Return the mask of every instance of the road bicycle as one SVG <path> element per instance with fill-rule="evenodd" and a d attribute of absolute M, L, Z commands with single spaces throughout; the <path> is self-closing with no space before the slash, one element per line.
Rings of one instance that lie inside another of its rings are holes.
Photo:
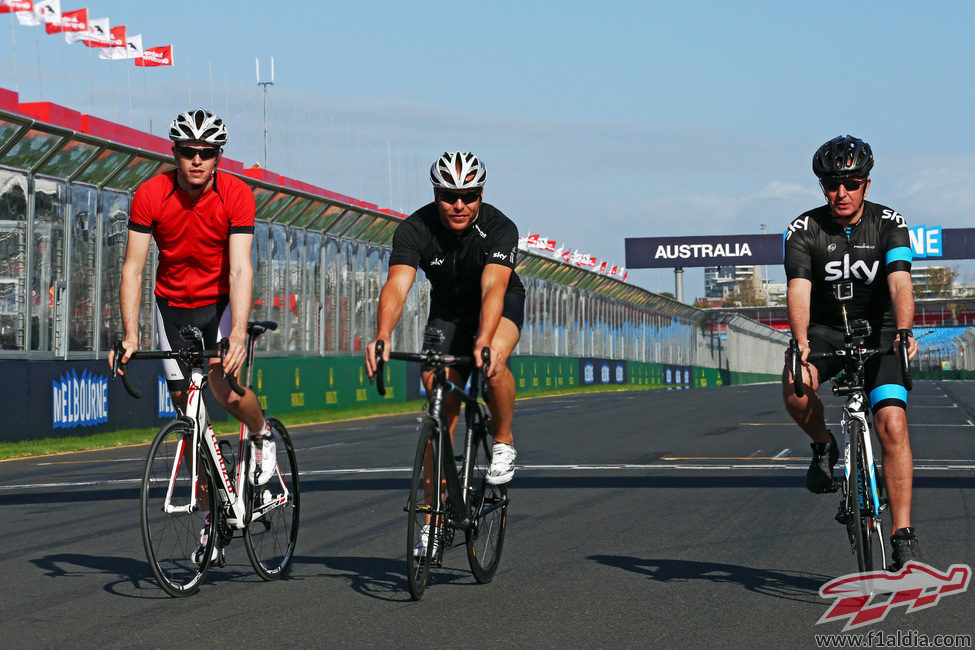
<path fill-rule="evenodd" d="M 446 368 L 453 366 L 472 366 L 475 360 L 470 356 L 454 356 L 427 349 L 419 353 L 390 352 L 389 358 L 422 364 L 423 370 L 433 370 L 433 379 L 425 415 L 420 419 L 419 434 L 412 471 L 410 492 L 405 510 L 408 514 L 407 545 L 407 576 L 411 598 L 419 601 L 427 585 L 432 567 L 441 567 L 444 550 L 454 546 L 455 531 L 463 531 L 469 564 L 475 580 L 481 584 L 490 582 L 496 573 L 503 549 L 509 500 L 506 485 L 488 485 L 486 476 L 491 463 L 493 444 L 490 415 L 486 405 L 477 399 L 479 384 L 483 384 L 484 400 L 489 401 L 486 378 L 490 354 L 486 347 L 482 352 L 482 372 L 473 375 L 469 392 L 447 379 Z M 444 398 L 451 391 L 464 403 L 466 433 L 462 455 L 455 456 L 450 433 L 444 417 Z M 384 344 L 379 340 L 376 345 L 377 369 L 375 377 L 379 395 L 385 395 L 382 373 Z"/>
<path fill-rule="evenodd" d="M 864 364 L 873 357 L 894 353 L 892 348 L 864 348 L 864 341 L 872 334 L 869 322 L 859 319 L 849 320 L 843 306 L 844 332 L 844 346 L 833 351 L 810 353 L 807 360 L 842 359 L 844 367 L 840 374 L 831 379 L 833 395 L 846 397 L 840 422 L 843 441 L 844 480 L 834 484 L 833 491 L 839 490 L 843 493 L 835 519 L 846 526 L 851 550 L 856 557 L 858 569 L 862 573 L 874 570 L 874 560 L 879 550 L 880 570 L 888 565 L 882 529 L 882 514 L 886 511 L 888 503 L 883 496 L 883 484 L 880 467 L 875 463 L 868 416 L 868 406 L 864 385 Z M 796 396 L 803 397 L 804 389 L 801 379 L 800 355 L 797 339 L 791 339 L 789 348 L 790 366 Z M 910 391 L 912 387 L 909 365 L 907 330 L 898 330 L 900 337 L 897 353 L 901 360 L 901 374 L 905 388 Z"/>
<path fill-rule="evenodd" d="M 293 558 L 298 529 L 300 498 L 298 469 L 291 439 L 284 425 L 274 417 L 265 418 L 276 438 L 277 464 L 273 477 L 264 485 L 254 487 L 246 475 L 252 447 L 245 426 L 241 423 L 236 456 L 229 441 L 218 441 L 209 420 L 202 392 L 207 383 L 208 358 L 223 358 L 229 345 L 227 339 L 220 341 L 220 350 L 204 350 L 202 333 L 195 327 L 184 327 L 179 334 L 192 345 L 180 350 L 150 350 L 134 352 L 130 359 L 176 359 L 190 366 L 190 378 L 186 410 L 161 428 L 150 446 L 140 492 L 142 539 L 152 572 L 165 592 L 177 597 L 195 594 L 211 565 L 225 566 L 225 548 L 235 536 L 243 536 L 246 552 L 255 571 L 263 580 L 277 580 L 285 573 Z M 249 322 L 247 330 L 246 384 L 251 384 L 255 343 L 262 332 L 278 327 L 273 321 Z M 122 380 L 131 396 L 142 397 L 132 385 L 124 365 L 119 364 L 124 352 L 120 341 L 115 343 L 115 370 L 123 368 Z M 237 395 L 246 393 L 232 375 L 226 378 Z M 195 552 L 199 543 L 202 553 Z"/>

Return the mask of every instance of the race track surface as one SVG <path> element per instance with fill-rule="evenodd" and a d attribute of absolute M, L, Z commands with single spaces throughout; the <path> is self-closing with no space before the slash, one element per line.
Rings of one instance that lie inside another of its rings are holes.
<path fill-rule="evenodd" d="M 171 599 L 156 585 L 146 561 L 139 530 L 139 482 L 147 446 L 0 462 L 0 564 L 5 600 L 0 619 L 8 647 L 183 646 L 200 643 L 254 647 L 440 647 L 452 642 L 487 647 L 816 647 L 815 634 L 840 633 L 843 622 L 816 623 L 833 602 L 819 596 L 822 584 L 857 569 L 842 527 L 833 520 L 839 496 L 810 494 L 803 488 L 810 442 L 784 413 L 777 384 L 679 391 L 587 394 L 518 401 L 515 422 L 518 472 L 510 486 L 509 526 L 500 568 L 492 584 L 475 584 L 462 545 L 449 551 L 420 602 L 410 601 L 405 578 L 405 502 L 417 427 L 414 414 L 292 428 L 301 474 L 301 524 L 295 560 L 285 580 L 265 584 L 253 573 L 240 538 L 230 544 L 226 568 L 212 568 L 199 592 L 190 598 Z M 943 571 L 953 564 L 975 565 L 975 385 L 970 382 L 916 382 L 908 414 L 916 464 L 913 518 L 928 563 Z M 974 634 L 973 587 L 919 611 L 893 606 L 884 620 L 856 633 Z M 839 401 L 828 395 L 827 421 L 838 421 Z"/>

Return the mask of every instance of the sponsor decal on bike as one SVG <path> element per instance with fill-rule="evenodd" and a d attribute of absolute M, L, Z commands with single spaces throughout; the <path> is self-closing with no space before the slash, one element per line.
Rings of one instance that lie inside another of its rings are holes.
<path fill-rule="evenodd" d="M 907 614 L 937 605 L 944 596 L 960 594 L 967 590 L 971 577 L 971 567 L 963 564 L 952 564 L 945 573 L 923 563 L 910 560 L 901 570 L 895 573 L 882 570 L 864 573 L 855 573 L 839 577 L 823 585 L 819 590 L 820 598 L 836 600 L 817 622 L 817 625 L 837 621 L 846 621 L 843 632 L 883 621 L 894 607 L 905 606 Z"/>
<path fill-rule="evenodd" d="M 66 373 L 57 380 L 52 382 L 52 428 L 71 428 L 81 426 L 94 426 L 108 421 L 108 378 L 103 375 L 97 375 L 85 370 L 79 375 L 73 369 L 70 373 Z"/>

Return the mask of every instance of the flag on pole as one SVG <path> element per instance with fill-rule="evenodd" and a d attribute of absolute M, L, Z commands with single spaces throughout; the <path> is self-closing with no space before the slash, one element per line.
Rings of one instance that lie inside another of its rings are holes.
<path fill-rule="evenodd" d="M 108 46 L 99 51 L 99 58 L 113 60 L 128 58 L 126 48 L 126 30 L 125 26 L 117 26 L 110 29 L 110 42 Z"/>
<path fill-rule="evenodd" d="M 34 8 L 32 0 L 0 0 L 0 13 L 14 13 L 29 12 L 33 15 Z"/>
<path fill-rule="evenodd" d="M 135 65 L 141 67 L 173 66 L 173 45 L 168 45 L 144 49 L 141 57 L 135 59 Z"/>
<path fill-rule="evenodd" d="M 131 59 L 137 59 L 142 57 L 143 53 L 142 39 L 141 34 L 137 34 L 130 37 L 127 36 L 125 44 L 127 54 L 126 58 Z"/>
<path fill-rule="evenodd" d="M 562 254 L 562 260 L 566 263 L 570 263 L 571 256 L 572 252 L 571 248 L 569 248 L 563 253 Z"/>
<path fill-rule="evenodd" d="M 89 21 L 88 29 L 83 35 L 82 41 L 86 46 L 104 48 L 110 47 L 111 35 L 110 23 L 109 18 L 93 19 Z"/>
<path fill-rule="evenodd" d="M 67 12 L 62 11 L 60 19 L 56 22 L 49 22 L 46 26 L 47 33 L 51 34 L 70 31 L 75 32 L 87 29 L 88 17 L 88 10 L 86 8 Z"/>

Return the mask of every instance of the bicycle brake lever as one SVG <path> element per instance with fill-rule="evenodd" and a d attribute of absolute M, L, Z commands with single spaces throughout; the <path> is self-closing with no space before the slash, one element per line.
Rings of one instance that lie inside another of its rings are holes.
<path fill-rule="evenodd" d="M 246 391 L 241 387 L 233 373 L 228 374 L 224 370 L 224 376 L 227 380 L 232 390 L 237 394 L 242 397 L 246 395 Z M 220 353 L 221 369 L 223 366 L 223 362 L 229 349 L 229 338 L 224 338 L 220 341 L 219 348 Z"/>
<path fill-rule="evenodd" d="M 804 390 L 802 382 L 801 365 L 801 355 L 799 349 L 798 342 L 795 338 L 791 338 L 789 346 L 790 371 L 792 376 L 794 390 L 797 397 L 804 397 Z"/>
<path fill-rule="evenodd" d="M 370 383 L 375 382 L 378 394 L 384 398 L 386 394 L 386 391 L 383 380 L 383 368 L 384 364 L 383 357 L 385 346 L 384 340 L 376 340 L 375 348 L 376 366 L 376 371 L 374 375 L 370 380 Z"/>

